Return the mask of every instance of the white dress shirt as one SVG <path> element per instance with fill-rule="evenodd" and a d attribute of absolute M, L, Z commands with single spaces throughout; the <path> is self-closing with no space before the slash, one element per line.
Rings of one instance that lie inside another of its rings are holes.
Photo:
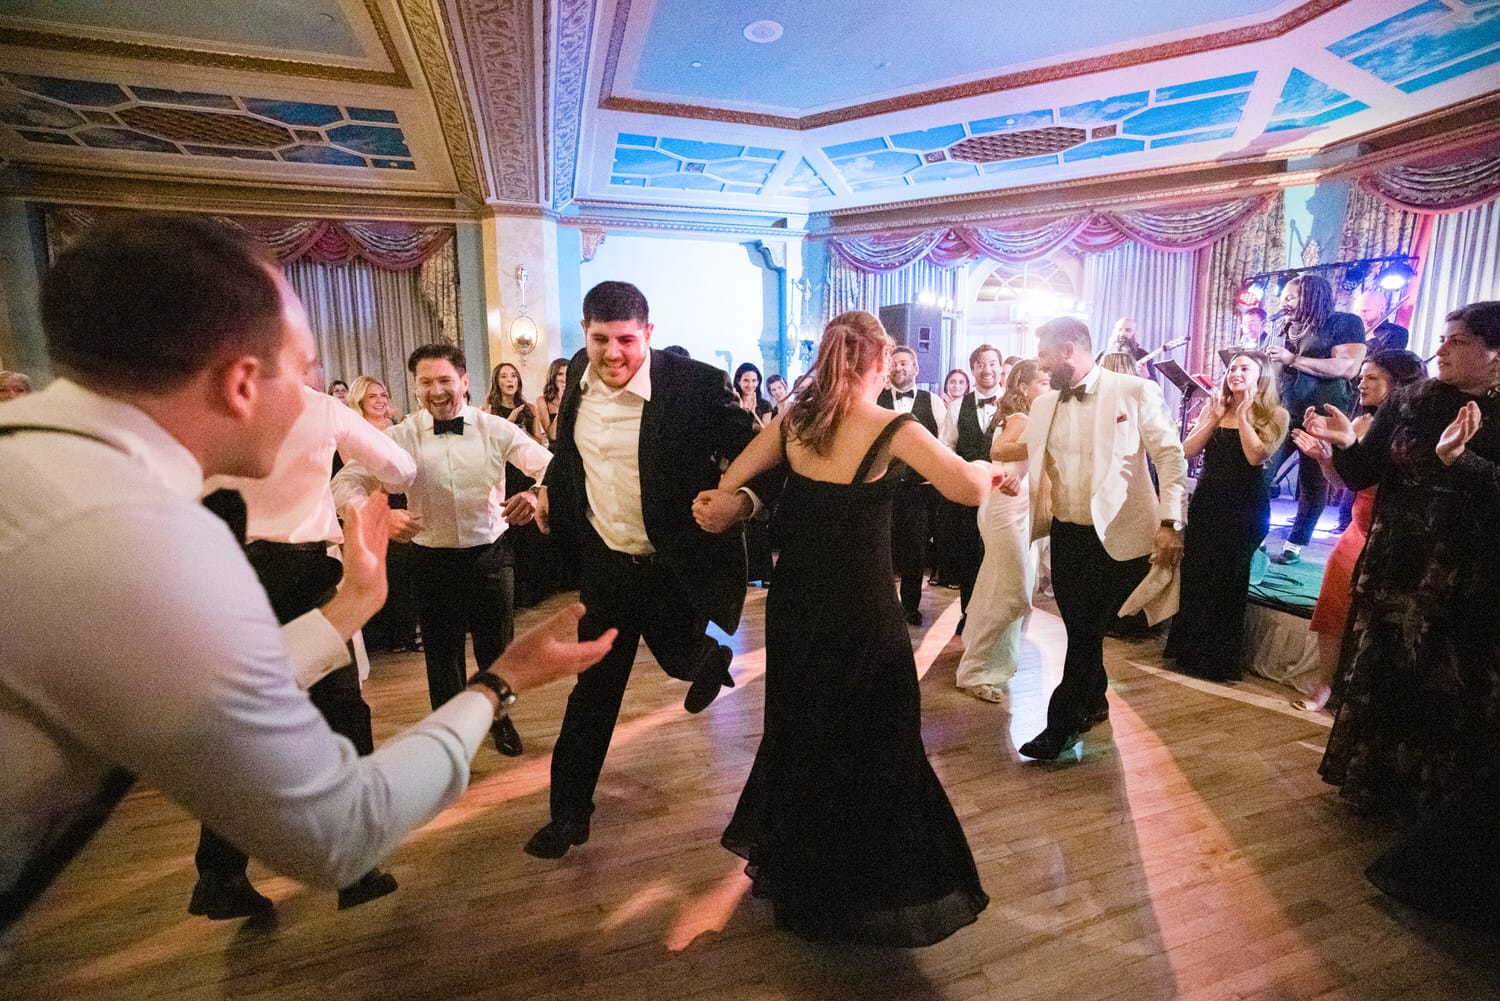
<path fill-rule="evenodd" d="M 912 411 L 915 401 L 915 394 L 926 392 L 929 397 L 935 423 L 940 433 L 945 427 L 947 416 L 947 408 L 938 394 L 913 388 L 913 396 L 909 397 L 898 396 L 898 391 L 892 386 L 893 408 L 895 412 L 904 414 Z"/>
<path fill-rule="evenodd" d="M 384 433 L 415 460 L 415 476 L 404 486 L 410 513 L 419 526 L 411 541 L 428 548 L 468 548 L 490 544 L 507 529 L 502 510 L 505 502 L 505 464 L 510 463 L 540 481 L 552 454 L 511 421 L 467 405 L 461 411 L 465 433 L 436 435 L 431 415 L 421 409 Z M 346 464 L 333 479 L 332 490 L 339 510 L 378 487 L 380 479 L 361 461 Z"/>
<path fill-rule="evenodd" d="M 293 425 L 279 450 L 273 470 L 266 478 L 210 477 L 204 487 L 205 495 L 221 488 L 237 490 L 247 503 L 247 542 L 260 540 L 284 543 L 339 542 L 342 538 L 330 485 L 334 452 L 338 452 L 346 463 L 358 462 L 390 492 L 399 492 L 415 476 L 415 462 L 408 454 L 353 409 L 326 394 L 304 386 L 304 411 Z"/>
<path fill-rule="evenodd" d="M 1095 412 L 1098 396 L 1099 367 L 1094 365 L 1079 383 L 1086 395 L 1083 399 L 1058 404 L 1047 437 L 1045 466 L 1052 488 L 1052 512 L 1056 520 L 1075 525 L 1092 525 L 1091 501 L 1093 494 L 1095 431 Z"/>
<path fill-rule="evenodd" d="M 490 700 L 468 691 L 365 757 L 332 731 L 297 683 L 279 627 L 258 581 L 227 526 L 199 503 L 203 473 L 191 453 L 140 410 L 61 379 L 42 392 L 0 405 L 0 426 L 41 424 L 91 435 L 26 432 L 0 437 L 0 561 L 6 568 L 6 600 L 0 603 L 0 890 L 11 886 L 30 856 L 58 836 L 113 766 L 129 768 L 255 858 L 296 879 L 330 888 L 348 886 L 383 858 L 412 830 L 457 798 L 468 783 L 468 764 L 494 719 Z"/>
<path fill-rule="evenodd" d="M 983 431 L 987 429 L 996 412 L 999 399 L 1004 392 L 1003 388 L 997 386 L 989 397 L 981 397 L 978 392 L 972 392 L 968 395 L 976 400 L 976 411 L 979 427 Z M 961 399 L 957 404 L 948 409 L 940 426 L 941 430 L 940 437 L 943 443 L 951 449 L 955 449 L 958 441 L 958 420 L 963 408 Z M 935 412 L 942 403 L 934 397 Z M 990 399 L 989 404 L 980 404 L 979 399 Z"/>
<path fill-rule="evenodd" d="M 588 367 L 580 379 L 581 395 L 573 437 L 583 465 L 589 522 L 609 549 L 632 555 L 646 555 L 655 552 L 646 532 L 641 494 L 639 448 L 642 412 L 651 397 L 650 352 L 624 388 L 611 389 Z"/>

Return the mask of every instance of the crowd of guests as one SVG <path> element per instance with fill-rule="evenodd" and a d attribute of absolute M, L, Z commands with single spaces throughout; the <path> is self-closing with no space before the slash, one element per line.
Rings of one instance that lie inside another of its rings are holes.
<path fill-rule="evenodd" d="M 2 918 L 12 920 L 79 847 L 139 771 L 204 820 L 191 912 L 217 918 L 263 914 L 272 906 L 244 877 L 247 853 L 338 891 L 342 908 L 397 889 L 376 863 L 409 831 L 459 794 L 483 734 L 506 756 L 524 751 L 507 711 L 516 690 L 580 670 L 552 756 L 549 817 L 524 850 L 554 859 L 589 841 L 595 791 L 641 639 L 699 714 L 733 681 L 733 652 L 706 631 L 738 628 L 748 580 L 768 580 L 765 724 L 760 748 L 722 844 L 742 856 L 780 926 L 810 938 L 925 946 L 974 921 L 988 903 L 961 825 L 925 755 L 911 639 L 929 569 L 960 590 L 958 688 L 983 702 L 1003 702 L 1018 664 L 1044 538 L 1067 649 L 1044 729 L 1017 749 L 1024 758 L 1056 761 L 1110 717 L 1103 635 L 1127 606 L 1174 618 L 1164 653 L 1181 671 L 1224 682 L 1240 675 L 1251 559 L 1266 537 L 1277 456 L 1303 455 L 1297 520 L 1281 557 L 1296 560 L 1334 482 L 1355 493 L 1351 525 L 1332 558 L 1315 622 L 1323 677 L 1305 706 L 1335 717 L 1320 772 L 1358 810 L 1396 817 L 1403 837 L 1369 872 L 1383 891 L 1454 918 L 1493 922 L 1500 826 L 1500 551 L 1500 302 L 1479 302 L 1448 315 L 1432 380 L 1368 302 L 1358 315 L 1334 311 L 1328 283 L 1308 274 L 1288 286 L 1281 342 L 1237 351 L 1185 439 L 1132 352 L 1108 365 L 1082 322 L 1064 316 L 1039 326 L 1036 358 L 1008 358 L 984 344 L 934 392 L 920 388 L 919 360 L 862 311 L 829 322 L 813 369 L 792 386 L 746 362 L 732 376 L 671 350 L 653 351 L 647 301 L 633 285 L 605 281 L 584 298 L 584 351 L 550 363 L 542 396 L 528 400 L 519 367 L 501 362 L 474 407 L 464 352 L 447 342 L 421 346 L 406 360 L 417 408 L 403 419 L 378 378 L 302 386 L 313 344 L 295 296 L 257 249 L 209 224 L 152 219 L 104 227 L 63 254 L 45 289 L 44 324 L 63 380 L 0 413 L 10 464 L 54 485 L 45 510 L 20 493 L 0 494 L 17 552 L 60 525 L 67 530 L 16 563 L 18 573 L 65 585 L 83 545 L 125 576 L 102 598 L 101 621 L 125 623 L 101 672 L 89 631 L 52 636 L 51 588 L 22 586 L 20 628 L 0 637 L 11 698 L 0 711 L 56 762 L 41 784 L 9 760 Z M 364 623 L 383 646 L 422 650 L 433 717 L 375 751 L 357 669 L 340 654 Z M 100 681 L 156 692 L 180 663 L 194 665 L 182 701 L 207 719 L 167 753 L 172 720 L 123 720 L 84 754 L 77 732 L 113 695 Z M 149 518 L 65 490 L 53 453 L 74 466 L 103 463 L 181 526 L 187 545 Z M 183 629 L 145 615 L 127 583 L 143 554 L 180 559 Z M 517 595 L 574 586 L 582 597 L 540 633 L 514 637 Z M 193 287 L 181 314 L 160 315 L 161 288 Z M 173 355 L 185 329 L 204 332 L 203 357 Z M 220 628 L 211 608 L 229 594 L 245 616 Z M 1188 504 L 1187 459 L 1202 456 L 1202 472 Z M 32 703 L 81 705 L 77 713 L 34 713 Z M 1361 371 L 1359 415 L 1348 380 Z M 155 344 L 162 368 L 141 361 Z"/>

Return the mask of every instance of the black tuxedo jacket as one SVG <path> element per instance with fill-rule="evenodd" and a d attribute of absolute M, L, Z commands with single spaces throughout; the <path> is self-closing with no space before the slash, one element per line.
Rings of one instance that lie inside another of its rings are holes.
<path fill-rule="evenodd" d="M 692 517 L 692 502 L 699 492 L 718 486 L 722 462 L 732 461 L 757 433 L 750 414 L 741 408 L 723 370 L 669 353 L 650 350 L 651 398 L 643 408 L 639 444 L 642 507 L 647 534 L 661 561 L 684 582 L 683 592 L 709 619 L 731 634 L 737 629 L 745 598 L 747 571 L 743 529 L 738 527 L 717 535 L 702 531 Z M 589 364 L 583 349 L 571 359 L 558 415 L 554 457 L 545 474 L 550 518 L 554 530 L 564 542 L 576 543 L 589 530 L 583 465 L 574 437 L 581 392 L 578 385 Z M 758 481 L 752 488 L 768 504 L 775 480 Z"/>

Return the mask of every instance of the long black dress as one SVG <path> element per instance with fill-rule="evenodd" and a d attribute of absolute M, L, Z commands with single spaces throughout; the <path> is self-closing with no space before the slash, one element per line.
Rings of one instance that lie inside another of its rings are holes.
<path fill-rule="evenodd" d="M 1238 429 L 1218 427 L 1205 446 L 1203 469 L 1189 507 L 1180 572 L 1181 602 L 1165 648 L 1165 657 L 1175 658 L 1180 670 L 1214 680 L 1234 680 L 1242 676 L 1242 653 L 1251 561 L 1269 526 L 1269 485 L 1262 467 L 1250 465 L 1243 452 Z"/>
<path fill-rule="evenodd" d="M 766 606 L 767 660 L 764 734 L 750 775 L 722 844 L 749 861 L 756 895 L 771 898 L 778 926 L 806 937 L 905 947 L 933 944 L 973 921 L 987 904 L 963 830 L 925 754 L 920 727 L 920 698 L 912 648 L 891 579 L 890 530 L 894 476 L 864 483 L 865 476 L 901 422 L 912 419 L 906 414 L 892 420 L 872 444 L 851 484 L 818 481 L 791 472 L 777 511 L 781 554 Z"/>

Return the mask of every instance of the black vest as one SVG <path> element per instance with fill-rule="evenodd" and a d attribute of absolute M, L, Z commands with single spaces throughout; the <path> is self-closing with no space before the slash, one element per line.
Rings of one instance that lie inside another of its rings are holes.
<path fill-rule="evenodd" d="M 971 392 L 962 398 L 957 423 L 957 440 L 954 451 L 964 460 L 989 460 L 993 435 L 992 429 L 981 428 L 978 419 L 978 411 L 975 394 Z"/>
<path fill-rule="evenodd" d="M 924 390 L 916 390 L 910 414 L 929 431 L 935 438 L 938 434 L 938 429 L 931 403 L 931 394 Z M 877 396 L 877 405 L 890 410 L 895 410 L 893 390 L 886 388 Z"/>

